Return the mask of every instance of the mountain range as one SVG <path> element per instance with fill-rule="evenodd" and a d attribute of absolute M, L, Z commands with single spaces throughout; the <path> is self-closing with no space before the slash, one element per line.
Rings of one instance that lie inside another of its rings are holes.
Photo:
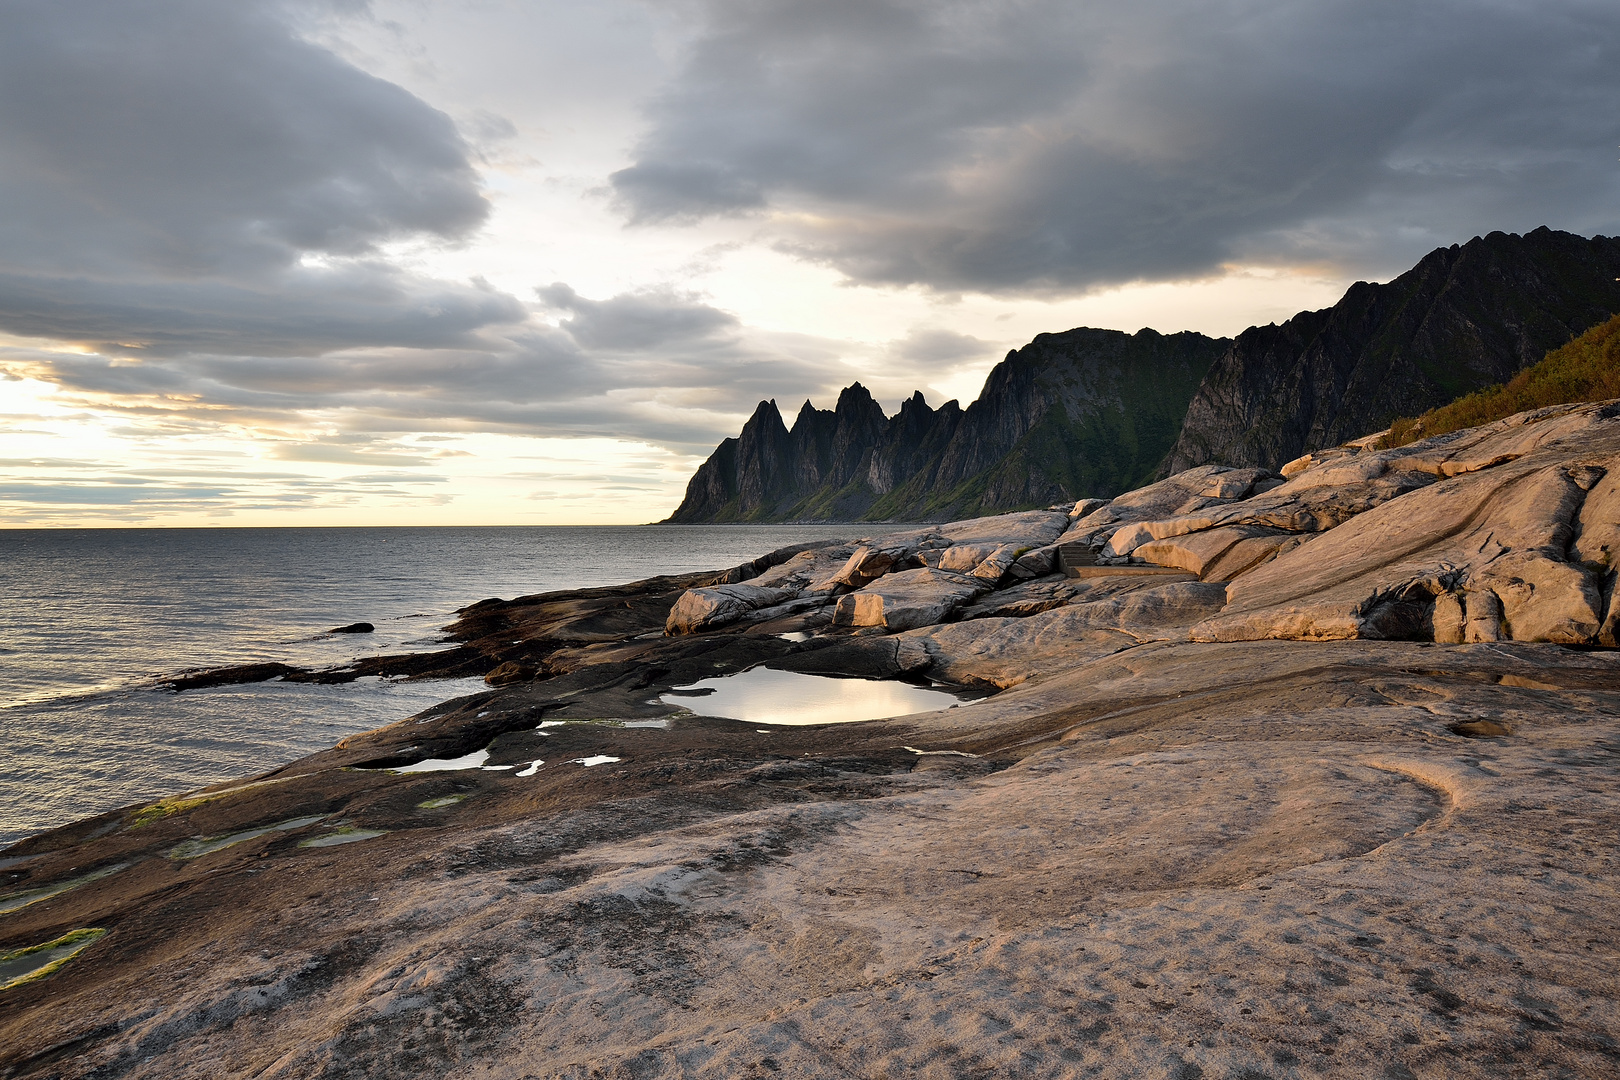
<path fill-rule="evenodd" d="M 1543 227 L 1521 236 L 1499 232 L 1436 250 L 1389 284 L 1356 283 L 1336 305 L 1226 338 L 1082 328 L 1040 335 L 993 368 L 978 399 L 964 409 L 952 400 L 933 410 L 918 391 L 891 418 L 858 381 L 842 391 L 832 411 L 804 402 L 789 428 L 774 401 L 762 401 L 737 437 L 725 439 L 693 476 L 671 523 L 768 521 L 937 520 L 968 517 L 1092 497 L 1109 497 L 1202 463 L 1275 469 L 1304 453 L 1345 442 L 1509 377 L 1620 309 L 1620 238 L 1580 236 Z"/>

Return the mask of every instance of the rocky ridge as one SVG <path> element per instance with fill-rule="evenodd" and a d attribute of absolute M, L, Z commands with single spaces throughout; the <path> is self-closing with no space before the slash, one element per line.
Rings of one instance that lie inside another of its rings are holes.
<path fill-rule="evenodd" d="M 0 1078 L 441 1076 L 457 1078 L 921 1075 L 1383 1077 L 1605 1076 L 1620 1071 L 1620 1003 L 1611 954 L 1620 934 L 1620 652 L 1614 649 L 1620 401 L 1546 409 L 1385 452 L 1369 437 L 1268 469 L 1202 466 L 1114 498 L 788 548 L 725 571 L 471 605 L 454 626 L 460 671 L 477 664 L 498 684 L 259 776 L 70 824 L 0 853 Z M 953 708 L 855 724 L 794 727 L 705 716 L 701 697 L 668 698 L 670 689 L 758 666 L 803 674 L 922 679 L 982 692 Z M 47 977 L 5 982 L 47 953 L 62 961 Z M 395 771 L 474 757 L 457 771 Z"/>
<path fill-rule="evenodd" d="M 1414 416 L 1484 386 L 1502 382 L 1620 309 L 1620 238 L 1579 236 L 1542 227 L 1522 236 L 1497 232 L 1432 252 L 1410 270 L 1387 284 L 1356 283 L 1333 308 L 1301 313 L 1283 324 L 1251 328 L 1238 336 L 1210 370 L 1188 408 L 1183 426 L 1161 476 L 1211 462 L 1274 468 L 1308 451 L 1337 445 L 1361 433 L 1385 427 L 1397 416 Z"/>
<path fill-rule="evenodd" d="M 978 399 L 964 411 L 953 401 L 933 411 L 918 392 L 889 418 L 859 382 L 843 391 L 831 412 L 805 403 L 788 429 L 774 401 L 762 402 L 737 438 L 725 440 L 692 478 L 671 522 L 818 520 L 942 520 L 1125 492 L 1157 478 L 1208 463 L 1273 469 L 1307 451 L 1330 447 L 1512 376 L 1620 309 L 1620 238 L 1582 237 L 1542 227 L 1523 236 L 1497 232 L 1430 253 L 1417 266 L 1387 284 L 1356 283 L 1335 306 L 1246 331 L 1231 340 L 1144 330 L 1134 335 L 1084 328 L 1040 336 L 995 367 Z"/>
<path fill-rule="evenodd" d="M 840 394 L 835 410 L 817 410 L 807 400 L 788 429 L 774 401 L 762 401 L 737 438 L 725 440 L 691 479 L 684 500 L 668 520 L 675 523 L 765 520 L 941 520 L 1073 497 L 1073 490 L 1123 492 L 1149 479 L 1175 440 L 1183 413 L 1205 373 L 1228 342 L 1189 332 L 1168 335 L 1084 329 L 1041 335 L 993 369 L 979 398 L 964 411 L 954 400 L 932 410 L 918 391 L 891 419 L 858 381 Z"/>

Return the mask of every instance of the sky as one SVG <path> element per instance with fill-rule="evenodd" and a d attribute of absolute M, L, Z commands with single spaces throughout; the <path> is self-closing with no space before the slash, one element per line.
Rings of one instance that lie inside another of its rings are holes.
<path fill-rule="evenodd" d="M 1388 281 L 1435 247 L 1544 225 L 1589 235 L 1620 231 L 1620 8 L 1609 0 L 816 0 L 10 0 L 0 7 L 0 527 L 643 523 L 671 513 L 693 469 L 765 399 L 831 408 L 841 387 L 860 379 L 892 413 L 911 392 L 969 403 L 992 365 L 1039 333 L 1083 325 L 1225 335 L 1333 303 L 1354 280 Z"/>

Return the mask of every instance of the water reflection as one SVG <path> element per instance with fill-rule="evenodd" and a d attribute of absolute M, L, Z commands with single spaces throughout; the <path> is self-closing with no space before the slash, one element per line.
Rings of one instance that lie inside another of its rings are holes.
<path fill-rule="evenodd" d="M 758 667 L 737 674 L 707 679 L 675 689 L 659 698 L 663 703 L 684 706 L 702 715 L 781 725 L 803 725 L 854 722 L 945 709 L 960 701 L 954 694 L 897 681 L 835 678 Z"/>

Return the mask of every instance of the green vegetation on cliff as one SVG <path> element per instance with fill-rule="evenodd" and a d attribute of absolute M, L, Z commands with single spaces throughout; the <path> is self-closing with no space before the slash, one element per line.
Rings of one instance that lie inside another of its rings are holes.
<path fill-rule="evenodd" d="M 1383 444 L 1389 447 L 1405 445 L 1418 440 L 1488 423 L 1523 411 L 1563 404 L 1620 398 L 1620 316 L 1615 316 L 1585 332 L 1507 382 L 1469 393 L 1448 404 L 1426 412 L 1415 418 L 1396 418 Z"/>

